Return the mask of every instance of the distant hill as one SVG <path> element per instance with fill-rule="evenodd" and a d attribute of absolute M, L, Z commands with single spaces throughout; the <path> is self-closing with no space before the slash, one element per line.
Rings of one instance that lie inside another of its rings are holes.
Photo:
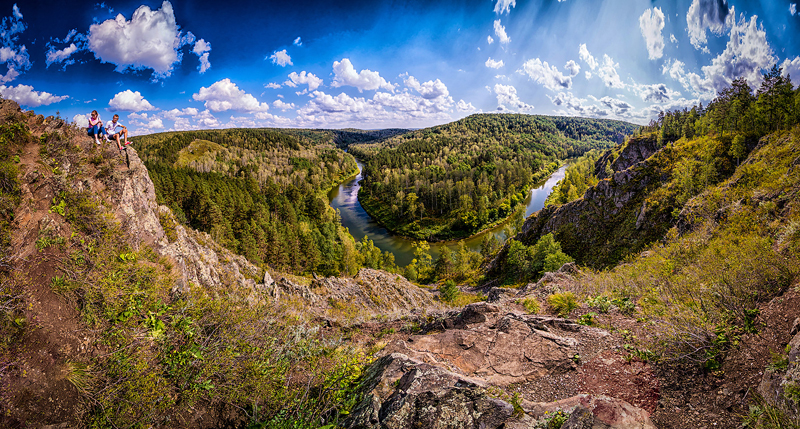
<path fill-rule="evenodd" d="M 349 151 L 365 161 L 364 180 L 359 196 L 362 205 L 385 226 L 396 233 L 418 239 L 441 240 L 462 238 L 480 231 L 507 218 L 525 198 L 528 188 L 554 171 L 562 160 L 582 154 L 592 149 L 611 147 L 638 128 L 636 125 L 619 121 L 563 117 L 555 117 L 512 114 L 477 114 L 448 124 L 405 133 L 373 143 L 351 145 Z"/>

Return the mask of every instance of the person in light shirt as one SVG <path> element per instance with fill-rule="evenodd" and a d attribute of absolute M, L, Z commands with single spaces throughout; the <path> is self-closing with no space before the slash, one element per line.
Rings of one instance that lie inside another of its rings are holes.
<path fill-rule="evenodd" d="M 116 143 L 119 151 L 126 149 L 126 146 L 130 144 L 127 139 L 128 135 L 127 128 L 119 122 L 119 115 L 115 114 L 111 122 L 106 125 L 107 139 L 113 139 Z M 124 141 L 122 142 L 120 141 L 120 137 L 123 137 Z"/>

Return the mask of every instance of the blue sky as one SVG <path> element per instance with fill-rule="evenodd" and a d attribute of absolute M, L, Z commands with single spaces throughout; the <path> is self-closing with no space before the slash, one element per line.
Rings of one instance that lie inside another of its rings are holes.
<path fill-rule="evenodd" d="M 684 0 L 671 2 L 642 0 L 350 1 L 251 2 L 141 1 L 71 2 L 40 0 L 34 2 L 0 3 L 0 95 L 45 115 L 57 114 L 81 124 L 94 108 L 106 119 L 117 112 L 134 134 L 193 129 L 240 127 L 384 128 L 389 127 L 418 128 L 449 122 L 477 112 L 512 112 L 622 119 L 637 123 L 648 123 L 659 111 L 707 103 L 734 78 L 745 77 L 755 88 L 763 72 L 776 64 L 800 84 L 800 18 L 795 1 Z"/>

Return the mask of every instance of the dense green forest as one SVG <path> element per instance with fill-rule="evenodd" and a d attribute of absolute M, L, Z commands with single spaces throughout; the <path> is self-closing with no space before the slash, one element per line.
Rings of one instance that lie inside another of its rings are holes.
<path fill-rule="evenodd" d="M 586 153 L 580 157 L 572 161 L 566 170 L 564 179 L 560 180 L 552 190 L 545 202 L 545 206 L 554 205 L 560 205 L 581 198 L 588 188 L 597 184 L 599 180 L 595 174 L 595 163 L 599 158 L 602 152 L 595 149 Z"/>
<path fill-rule="evenodd" d="M 375 137 L 372 132 L 313 130 L 253 129 L 228 129 L 155 134 L 136 138 L 137 147 L 154 183 L 159 203 L 169 206 L 180 221 L 196 229 L 209 233 L 219 243 L 259 264 L 294 273 L 317 272 L 323 274 L 355 273 L 365 259 L 358 251 L 373 252 L 355 241 L 341 226 L 336 212 L 330 209 L 324 191 L 358 171 L 352 156 L 338 149 L 337 145 L 368 140 Z M 392 135 L 391 130 L 378 136 Z"/>
<path fill-rule="evenodd" d="M 580 155 L 590 150 L 609 147 L 636 129 L 634 125 L 618 121 L 576 118 L 535 116 L 515 114 L 477 114 L 452 123 L 396 136 L 377 143 L 351 145 L 349 151 L 366 162 L 359 198 L 365 209 L 389 229 L 402 235 L 424 240 L 447 240 L 469 236 L 505 219 L 514 212 L 523 200 L 529 187 L 555 170 L 563 159 Z"/>

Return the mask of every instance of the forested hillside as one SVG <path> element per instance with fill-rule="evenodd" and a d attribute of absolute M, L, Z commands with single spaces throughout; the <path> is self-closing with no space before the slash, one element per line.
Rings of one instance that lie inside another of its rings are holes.
<path fill-rule="evenodd" d="M 159 202 L 170 207 L 179 221 L 210 234 L 219 243 L 259 264 L 296 273 L 307 272 L 334 274 L 341 272 L 354 273 L 360 264 L 353 238 L 343 230 L 335 213 L 328 207 L 324 191 L 357 171 L 356 164 L 352 156 L 336 148 L 341 142 L 362 141 L 370 138 L 370 133 L 349 131 L 254 129 L 230 129 L 156 134 L 137 138 L 136 145 L 155 185 Z"/>
<path fill-rule="evenodd" d="M 596 267 L 612 266 L 629 255 L 637 253 L 653 242 L 663 238 L 673 225 L 693 221 L 684 206 L 691 199 L 730 177 L 753 149 L 765 145 L 767 136 L 796 126 L 800 121 L 800 90 L 794 88 L 788 77 L 781 76 L 780 69 L 774 68 L 765 74 L 758 89 L 754 91 L 744 79 L 737 79 L 706 107 L 700 106 L 663 113 L 622 144 L 604 153 L 595 163 L 593 172 L 585 171 L 586 176 L 600 179 L 596 186 L 590 187 L 582 197 L 563 206 L 551 205 L 529 220 L 518 239 L 527 245 L 533 245 L 541 237 L 552 233 L 565 251 L 580 263 Z M 747 167 L 753 175 L 760 176 L 767 165 Z M 722 195 L 712 194 L 708 198 L 720 199 Z M 569 202 L 566 198 L 558 203 Z"/>
<path fill-rule="evenodd" d="M 379 143 L 352 145 L 349 151 L 365 161 L 364 180 L 359 196 L 363 206 L 384 225 L 402 235 L 429 240 L 457 239 L 471 235 L 507 218 L 525 198 L 528 188 L 555 170 L 563 159 L 580 155 L 592 149 L 605 148 L 621 141 L 623 137 L 637 129 L 634 125 L 618 121 L 511 114 L 477 114 L 452 123 L 395 136 Z"/>

